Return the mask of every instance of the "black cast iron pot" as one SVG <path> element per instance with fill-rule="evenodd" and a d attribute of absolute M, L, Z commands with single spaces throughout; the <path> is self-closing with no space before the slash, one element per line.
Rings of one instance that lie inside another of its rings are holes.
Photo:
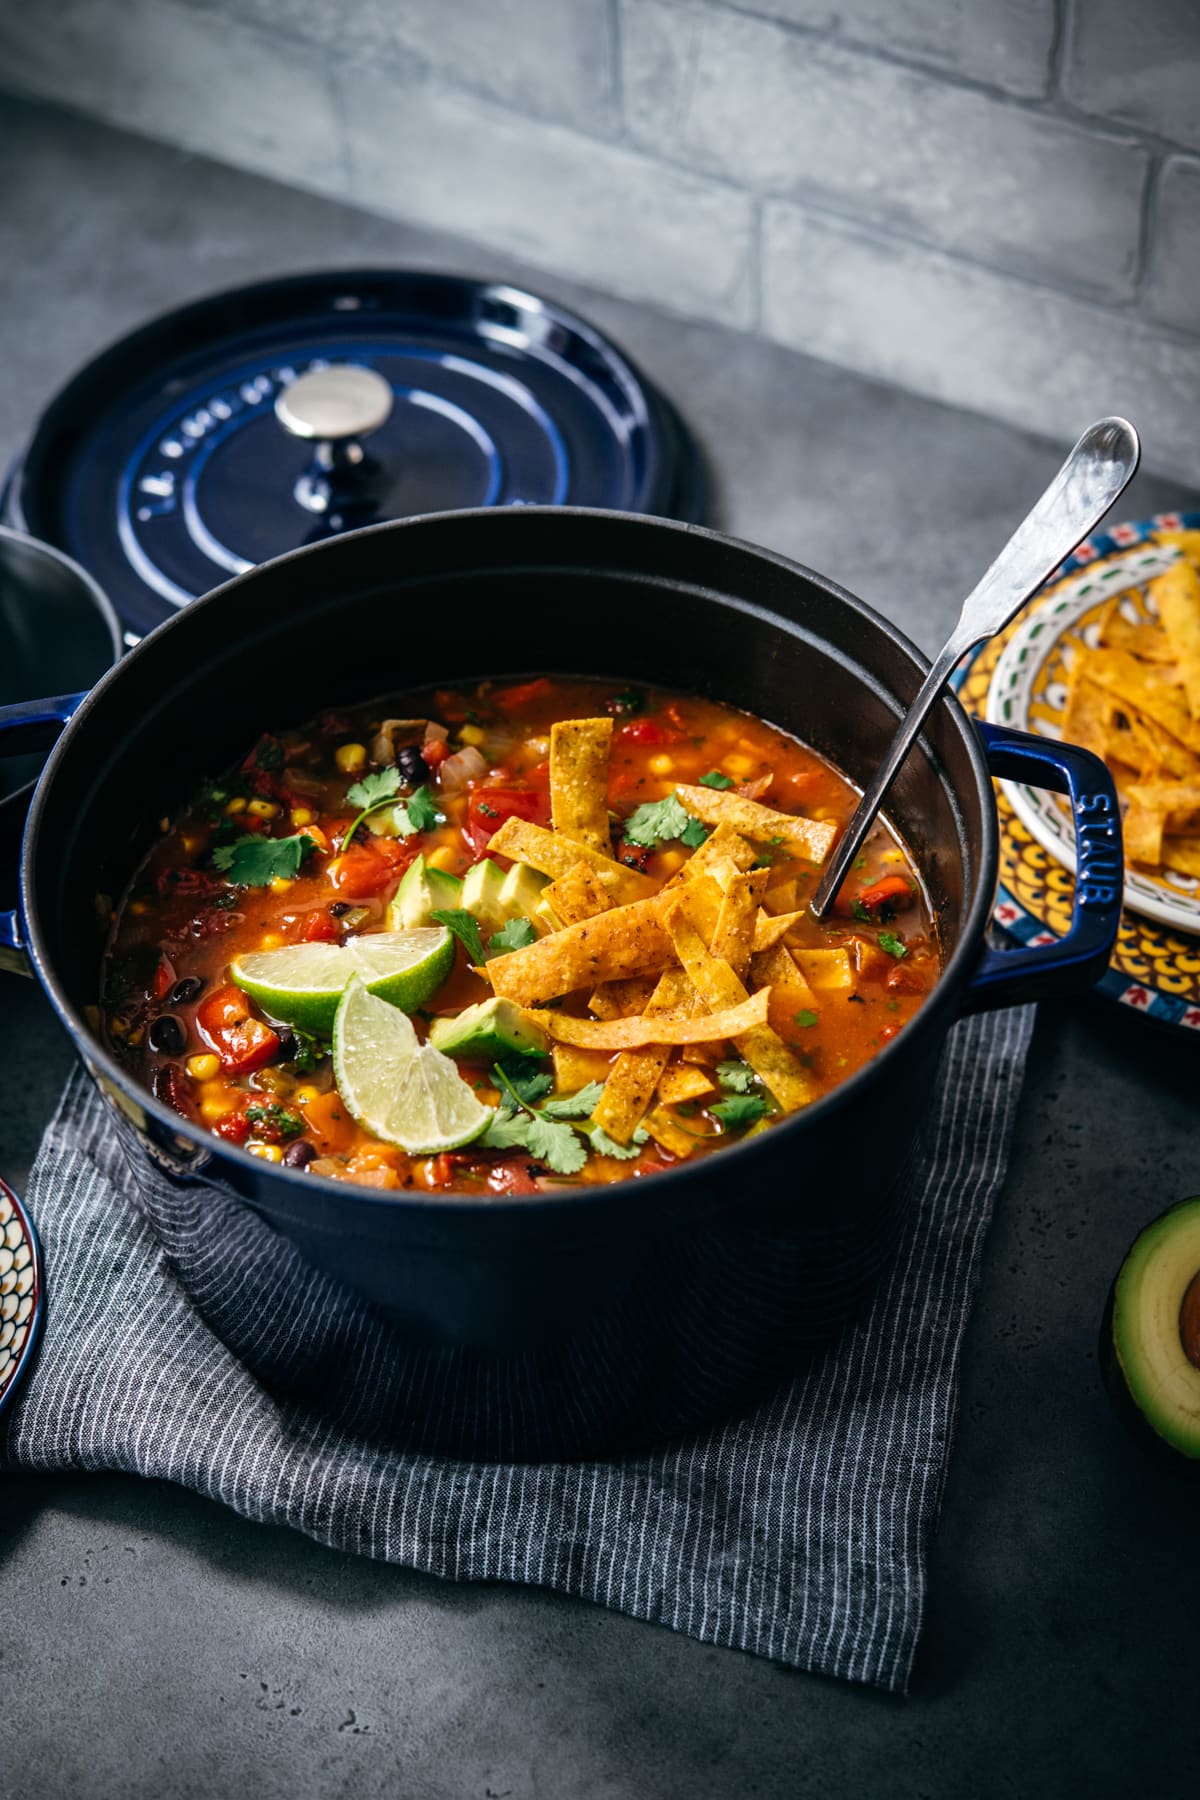
<path fill-rule="evenodd" d="M 661 683 L 734 703 L 798 734 L 863 783 L 925 673 L 924 659 L 895 629 L 837 586 L 784 559 L 700 529 L 615 513 L 529 509 L 440 515 L 368 529 L 283 557 L 230 582 L 152 633 L 86 697 L 0 713 L 13 750 L 66 724 L 37 790 L 22 847 L 19 909 L 0 928 L 31 965 L 105 1095 L 128 1152 L 141 1201 L 198 1306 L 261 1378 L 362 1430 L 479 1456 L 538 1457 L 591 1454 L 671 1435 L 746 1403 L 849 1315 L 889 1259 L 906 1202 L 906 1180 L 948 1030 L 964 1012 L 1088 986 L 1105 968 L 1115 934 L 1121 894 L 1119 818 L 1108 772 L 1088 753 L 972 724 L 951 697 L 941 702 L 895 787 L 888 810 L 915 852 L 934 897 L 946 967 L 917 1018 L 870 1065 L 812 1108 L 739 1147 L 648 1180 L 528 1197 L 488 1198 L 364 1190 L 262 1162 L 185 1122 L 134 1084 L 98 1041 L 84 1011 L 97 997 L 101 945 L 95 895 L 119 896 L 159 827 L 196 780 L 238 759 L 257 733 L 410 684 L 547 671 Z M 1071 793 L 1079 841 L 1110 859 L 1079 883 L 1072 933 L 1047 949 L 998 952 L 984 943 L 998 872 L 992 771 Z"/>

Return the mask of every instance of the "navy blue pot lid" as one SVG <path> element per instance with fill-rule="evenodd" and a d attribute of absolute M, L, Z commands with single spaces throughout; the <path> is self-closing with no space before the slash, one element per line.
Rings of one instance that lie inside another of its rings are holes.
<path fill-rule="evenodd" d="M 488 505 L 567 504 L 646 512 L 698 522 L 704 510 L 696 450 L 678 416 L 609 340 L 580 318 L 516 288 L 437 274 L 372 270 L 316 273 L 266 282 L 215 296 L 156 320 L 110 347 L 82 370 L 48 406 L 10 486 L 7 511 L 14 522 L 77 558 L 109 594 L 129 628 L 141 633 L 231 576 L 296 546 L 385 518 Z M 300 377 L 332 369 L 336 385 L 348 365 L 373 371 L 385 404 L 370 416 L 370 434 L 327 440 L 310 427 L 329 412 L 295 418 L 279 397 Z"/>

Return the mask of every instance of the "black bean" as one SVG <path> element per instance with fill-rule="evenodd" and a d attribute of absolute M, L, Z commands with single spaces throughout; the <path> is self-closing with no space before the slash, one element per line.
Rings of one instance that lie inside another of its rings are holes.
<path fill-rule="evenodd" d="M 337 902 L 330 905 L 329 910 L 330 915 L 335 919 L 339 919 L 346 915 L 351 909 L 350 903 Z"/>
<path fill-rule="evenodd" d="M 418 748 L 414 746 L 407 746 L 398 751 L 396 757 L 397 767 L 404 781 L 414 787 L 420 786 L 429 780 L 429 770 Z"/>
<path fill-rule="evenodd" d="M 306 1139 L 301 1138 L 289 1145 L 284 1154 L 283 1160 L 286 1165 L 295 1168 L 303 1168 L 316 1157 L 316 1150 L 313 1144 Z"/>
<path fill-rule="evenodd" d="M 172 1014 L 165 1014 L 154 1020 L 149 1029 L 147 1040 L 148 1046 L 153 1052 L 170 1056 L 177 1056 L 183 1053 L 187 1044 L 187 1034 L 181 1021 Z"/>
<path fill-rule="evenodd" d="M 290 1062 L 297 1056 L 299 1047 L 294 1033 L 290 1028 L 281 1026 L 276 1029 L 279 1037 L 279 1048 L 273 1060 L 283 1062 Z"/>
<path fill-rule="evenodd" d="M 179 980 L 169 994 L 169 1000 L 172 1005 L 182 1005 L 190 1003 L 198 999 L 205 986 L 204 980 L 197 976 L 188 976 Z"/>

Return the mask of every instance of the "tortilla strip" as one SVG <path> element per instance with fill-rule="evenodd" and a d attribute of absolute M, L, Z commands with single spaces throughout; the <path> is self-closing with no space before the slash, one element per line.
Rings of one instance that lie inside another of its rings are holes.
<path fill-rule="evenodd" d="M 665 885 L 665 889 L 676 889 L 707 874 L 723 889 L 737 873 L 748 871 L 757 857 L 753 847 L 731 824 L 720 824 L 694 852 L 683 866 Z"/>
<path fill-rule="evenodd" d="M 784 937 L 803 917 L 802 911 L 783 912 L 773 916 L 760 909 L 755 925 L 752 948 L 754 955 L 764 952 L 780 942 Z"/>
<path fill-rule="evenodd" d="M 838 834 L 838 828 L 832 821 L 819 821 L 779 812 L 736 794 L 731 790 L 716 790 L 702 786 L 681 785 L 676 789 L 678 798 L 687 811 L 704 823 L 715 826 L 728 822 L 742 835 L 758 843 L 779 837 L 795 853 L 819 864 L 824 860 Z"/>
<path fill-rule="evenodd" d="M 1088 677 L 1087 670 L 1089 656 L 1079 652 L 1073 661 L 1068 678 L 1067 700 L 1062 727 L 1065 740 L 1104 755 L 1107 738 L 1116 714 L 1116 705 L 1111 695 Z"/>
<path fill-rule="evenodd" d="M 1200 834 L 1165 838 L 1163 845 L 1162 861 L 1168 867 L 1180 873 L 1200 877 Z"/>
<path fill-rule="evenodd" d="M 707 1071 L 698 1065 L 677 1062 L 669 1065 L 664 1072 L 658 1084 L 657 1097 L 662 1104 L 675 1105 L 712 1094 L 716 1088 L 716 1081 Z"/>
<path fill-rule="evenodd" d="M 1129 732 L 1143 749 L 1137 766 L 1148 775 L 1160 770 L 1181 779 L 1191 778 L 1200 775 L 1200 759 L 1156 721 L 1130 704 L 1124 704 L 1120 710 L 1128 722 Z"/>
<path fill-rule="evenodd" d="M 1162 628 L 1158 625 L 1147 622 L 1132 623 L 1120 610 L 1120 597 L 1114 596 L 1101 620 L 1100 627 L 1100 645 L 1105 648 L 1126 650 L 1149 661 L 1173 664 L 1176 660 L 1176 653 Z"/>
<path fill-rule="evenodd" d="M 662 1044 L 652 1044 L 646 1048 L 624 1050 L 617 1059 L 606 1082 L 605 1091 L 594 1112 L 593 1118 L 617 1143 L 628 1144 L 652 1101 L 671 1055 L 670 1049 Z M 694 1014 L 700 1010 L 698 996 L 684 972 L 676 966 L 664 973 L 644 1006 L 645 1016 L 650 1017 L 661 1013 Z"/>
<path fill-rule="evenodd" d="M 671 940 L 662 923 L 665 901 L 658 895 L 611 910 L 539 939 L 536 943 L 494 959 L 487 970 L 494 992 L 527 1007 L 585 986 L 590 990 L 601 982 L 661 970 L 672 958 Z"/>
<path fill-rule="evenodd" d="M 696 1147 L 695 1139 L 660 1107 L 655 1109 L 644 1121 L 644 1126 L 648 1134 L 670 1154 L 680 1159 L 690 1156 Z"/>
<path fill-rule="evenodd" d="M 768 1024 L 764 1020 L 749 1029 L 727 1030 L 722 1034 L 731 1037 L 742 1056 L 756 1072 L 785 1112 L 793 1111 L 813 1101 L 818 1090 L 807 1069 Z M 729 964 L 711 955 L 688 915 L 688 898 L 686 894 L 667 911 L 666 922 L 679 959 L 704 1001 L 711 1006 L 727 1007 L 747 991 Z M 769 988 L 760 988 L 753 998 L 766 1001 L 769 1013 Z"/>
<path fill-rule="evenodd" d="M 580 861 L 563 875 L 552 881 L 542 891 L 540 899 L 565 926 L 596 916 L 612 907 L 612 898 L 597 875 L 586 862 Z"/>
<path fill-rule="evenodd" d="M 1155 532 L 1155 541 L 1160 544 L 1177 547 L 1182 554 L 1195 565 L 1200 566 L 1200 529 L 1182 529 L 1177 531 L 1171 530 L 1163 530 Z"/>
<path fill-rule="evenodd" d="M 1166 831 L 1173 834 L 1186 834 L 1200 826 L 1200 782 L 1174 782 L 1154 781 L 1131 784 L 1127 790 L 1131 801 L 1164 816 Z"/>
<path fill-rule="evenodd" d="M 652 879 L 580 843 L 515 817 L 509 817 L 491 839 L 488 853 L 502 855 L 514 861 L 524 861 L 555 880 L 572 871 L 580 861 L 586 862 L 619 905 L 647 897 L 656 891 Z"/>
<path fill-rule="evenodd" d="M 1129 653 L 1122 651 L 1096 650 L 1089 655 L 1087 665 L 1088 676 L 1121 702 L 1129 702 L 1148 715 L 1189 748 L 1200 749 L 1200 725 L 1193 721 L 1182 689 L 1170 679 L 1167 671 L 1155 665 L 1141 663 Z"/>
<path fill-rule="evenodd" d="M 764 869 L 737 875 L 730 883 L 726 890 L 710 943 L 711 955 L 727 962 L 738 977 L 745 977 L 749 967 L 760 901 L 768 878 L 768 871 Z M 689 903 L 689 915 L 695 918 Z"/>
<path fill-rule="evenodd" d="M 1178 661 L 1180 674 L 1193 720 L 1200 720 L 1200 576 L 1190 563 L 1181 559 L 1166 572 L 1149 583 L 1149 592 L 1156 602 L 1164 630 Z"/>
<path fill-rule="evenodd" d="M 531 1012 L 530 1017 L 555 1041 L 596 1049 L 633 1049 L 652 1043 L 685 1044 L 707 1041 L 717 1037 L 745 1037 L 764 1025 L 768 1009 L 768 993 L 762 990 L 737 1004 L 709 1014 L 687 1015 L 666 1012 L 607 1021 L 582 1019 L 552 1010 Z"/>
<path fill-rule="evenodd" d="M 552 725 L 550 755 L 550 793 L 553 828 L 606 857 L 612 856 L 607 799 L 607 790 L 613 719 L 607 717 L 563 720 Z"/>
<path fill-rule="evenodd" d="M 766 986 L 772 989 L 772 1015 L 777 1011 L 775 1003 L 777 995 L 783 995 L 780 1011 L 786 1006 L 788 1017 L 794 1017 L 795 1012 L 802 1009 L 816 1009 L 818 1002 L 811 986 L 795 960 L 794 954 L 781 944 L 756 954 L 751 960 L 751 975 L 756 986 Z"/>
<path fill-rule="evenodd" d="M 1126 855 L 1132 861 L 1159 866 L 1163 859 L 1163 834 L 1165 815 L 1135 801 L 1128 808 L 1123 823 L 1123 842 Z"/>
<path fill-rule="evenodd" d="M 555 1090 L 560 1094 L 572 1093 L 595 1081 L 604 1082 L 607 1078 L 612 1066 L 611 1053 L 581 1049 L 572 1045 L 554 1044 L 551 1048 L 554 1072 Z"/>
<path fill-rule="evenodd" d="M 846 948 L 816 949 L 801 948 L 792 952 L 805 979 L 813 989 L 845 989 L 854 985 L 849 953 Z"/>
<path fill-rule="evenodd" d="M 588 1009 L 599 1018 L 611 1019 L 641 1014 L 657 985 L 652 977 L 635 977 L 603 983 L 594 990 L 588 1001 Z"/>
<path fill-rule="evenodd" d="M 799 883 L 795 876 L 770 885 L 764 899 L 764 909 L 769 913 L 775 915 L 794 912 L 797 906 Z"/>

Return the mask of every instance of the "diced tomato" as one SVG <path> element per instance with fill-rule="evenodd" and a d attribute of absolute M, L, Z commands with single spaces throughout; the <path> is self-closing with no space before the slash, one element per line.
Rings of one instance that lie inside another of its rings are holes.
<path fill-rule="evenodd" d="M 544 826 L 550 823 L 550 804 L 548 791 L 539 789 L 480 785 L 470 792 L 468 818 L 463 831 L 476 855 L 483 853 L 494 834 L 507 819 L 514 817 Z"/>
<path fill-rule="evenodd" d="M 914 966 L 903 961 L 897 961 L 886 979 L 886 987 L 894 993 L 923 994 L 927 991 L 929 985 L 926 973 L 919 964 Z"/>
<path fill-rule="evenodd" d="M 185 866 L 161 869 L 155 877 L 155 886 L 158 893 L 167 897 L 177 894 L 189 897 L 208 897 L 220 891 L 224 885 L 222 881 L 203 870 Z"/>
<path fill-rule="evenodd" d="M 549 695 L 552 686 L 548 678 L 540 677 L 526 683 L 495 690 L 491 697 L 494 704 L 504 711 L 516 711 Z"/>
<path fill-rule="evenodd" d="M 529 1160 L 527 1156 L 505 1158 L 494 1163 L 488 1168 L 487 1183 L 489 1190 L 498 1194 L 530 1194 L 540 1191 L 537 1179 L 529 1173 Z"/>
<path fill-rule="evenodd" d="M 175 984 L 177 979 L 175 968 L 165 954 L 160 954 L 151 983 L 151 993 L 156 1000 L 163 1000 Z"/>
<path fill-rule="evenodd" d="M 281 1041 L 277 1033 L 252 1014 L 246 996 L 232 984 L 215 991 L 203 1000 L 197 1011 L 196 1022 L 203 1040 L 220 1056 L 222 1067 L 228 1073 L 245 1074 L 264 1066 L 278 1053 Z"/>
<path fill-rule="evenodd" d="M 909 881 L 900 875 L 885 875 L 867 887 L 863 888 L 857 896 L 861 905 L 875 914 L 886 907 L 891 910 L 899 910 L 912 905 L 915 900 L 914 891 Z"/>
<path fill-rule="evenodd" d="M 380 838 L 362 844 L 354 843 L 340 853 L 327 867 L 328 877 L 338 891 L 347 898 L 361 900 L 375 897 L 386 890 L 415 858 L 419 849 L 416 833 L 412 839 L 402 841 Z"/>
<path fill-rule="evenodd" d="M 215 1123 L 213 1130 L 228 1141 L 237 1144 L 244 1143 L 251 1133 L 251 1126 L 244 1111 L 231 1111 Z"/>
<path fill-rule="evenodd" d="M 339 942 L 341 935 L 339 924 L 328 912 L 318 911 L 304 916 L 299 923 L 298 939 L 302 942 Z"/>
<path fill-rule="evenodd" d="M 663 723 L 652 716 L 630 720 L 618 727 L 615 736 L 618 741 L 626 745 L 651 746 L 663 746 L 682 742 L 687 734 Z"/>
<path fill-rule="evenodd" d="M 421 754 L 426 766 L 431 770 L 439 766 L 450 754 L 448 742 L 443 739 L 430 739 L 422 745 Z"/>

